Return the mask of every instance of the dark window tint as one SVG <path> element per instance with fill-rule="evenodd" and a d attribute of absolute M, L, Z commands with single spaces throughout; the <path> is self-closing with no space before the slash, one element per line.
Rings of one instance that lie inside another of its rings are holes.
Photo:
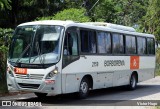
<path fill-rule="evenodd" d="M 106 52 L 108 53 L 111 53 L 111 37 L 110 33 L 105 33 L 105 37 L 106 45 L 105 44 L 106 48 Z"/>
<path fill-rule="evenodd" d="M 14 43 L 15 49 L 13 51 L 13 57 L 18 58 L 18 57 L 23 51 L 24 46 L 23 48 L 24 45 L 24 42 L 26 42 L 22 39 L 17 39 L 15 40 L 14 38 Z"/>
<path fill-rule="evenodd" d="M 81 35 L 81 51 L 84 52 L 89 52 L 89 42 L 88 31 L 82 31 L 82 29 L 80 33 Z"/>
<path fill-rule="evenodd" d="M 98 52 L 101 53 L 110 53 L 111 51 L 111 38 L 110 33 L 100 32 L 99 31 L 97 35 L 98 45 Z"/>
<path fill-rule="evenodd" d="M 96 53 L 96 35 L 94 31 L 90 31 L 82 30 L 80 31 L 81 39 L 81 51 L 87 53 Z"/>
<path fill-rule="evenodd" d="M 138 54 L 146 54 L 146 39 L 142 37 L 137 37 L 138 49 Z"/>
<path fill-rule="evenodd" d="M 71 32 L 73 31 L 66 33 L 64 44 L 64 55 L 78 55 L 78 46 L 77 39 L 78 41 L 77 37 L 77 33 L 75 32 Z"/>
<path fill-rule="evenodd" d="M 148 54 L 155 54 L 155 46 L 154 39 L 152 38 L 147 38 L 147 42 Z"/>
<path fill-rule="evenodd" d="M 76 31 L 72 30 L 68 30 L 66 33 L 64 42 L 63 51 L 63 67 L 64 67 L 69 64 L 73 61 L 77 59 L 78 59 L 79 55 L 78 57 L 79 53 L 78 55 L 78 36 Z"/>
<path fill-rule="evenodd" d="M 124 53 L 124 46 L 123 39 L 123 35 L 117 34 L 113 33 L 115 34 L 112 34 L 113 42 L 113 53 L 121 54 Z"/>
<path fill-rule="evenodd" d="M 126 53 L 129 54 L 136 54 L 136 41 L 134 36 L 126 36 Z"/>

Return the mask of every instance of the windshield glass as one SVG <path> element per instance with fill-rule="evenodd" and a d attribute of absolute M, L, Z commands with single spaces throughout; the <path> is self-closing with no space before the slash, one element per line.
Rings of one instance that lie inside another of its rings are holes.
<path fill-rule="evenodd" d="M 37 26 L 23 26 L 17 27 L 17 28 L 14 35 L 13 34 L 12 42 L 10 47 L 9 56 L 9 61 L 18 63 L 22 63 L 39 64 L 47 64 L 54 63 L 58 62 L 58 61 L 60 57 L 60 37 L 63 31 L 63 27 L 61 26 L 36 25 Z"/>

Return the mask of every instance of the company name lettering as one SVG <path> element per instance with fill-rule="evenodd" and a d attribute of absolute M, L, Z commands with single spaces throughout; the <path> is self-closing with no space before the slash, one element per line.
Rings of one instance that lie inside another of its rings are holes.
<path fill-rule="evenodd" d="M 105 60 L 104 63 L 105 68 L 107 66 L 125 66 L 125 61 L 123 60 Z"/>

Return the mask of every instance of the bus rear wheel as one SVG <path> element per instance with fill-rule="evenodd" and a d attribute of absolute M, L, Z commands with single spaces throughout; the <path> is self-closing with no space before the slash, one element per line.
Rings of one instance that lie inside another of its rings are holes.
<path fill-rule="evenodd" d="M 87 78 L 83 78 L 81 81 L 79 88 L 78 97 L 82 99 L 87 97 L 89 92 L 89 82 Z"/>
<path fill-rule="evenodd" d="M 39 98 L 45 98 L 47 94 L 48 93 L 44 93 L 34 92 L 35 95 Z"/>
<path fill-rule="evenodd" d="M 137 79 L 136 74 L 133 73 L 131 76 L 130 81 L 128 88 L 131 90 L 132 90 L 136 89 L 137 85 Z"/>

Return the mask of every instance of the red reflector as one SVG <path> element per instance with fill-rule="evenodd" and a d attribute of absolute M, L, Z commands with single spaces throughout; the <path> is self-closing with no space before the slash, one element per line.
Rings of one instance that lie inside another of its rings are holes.
<path fill-rule="evenodd" d="M 55 83 L 55 80 L 45 80 L 45 83 L 48 84 Z"/>

